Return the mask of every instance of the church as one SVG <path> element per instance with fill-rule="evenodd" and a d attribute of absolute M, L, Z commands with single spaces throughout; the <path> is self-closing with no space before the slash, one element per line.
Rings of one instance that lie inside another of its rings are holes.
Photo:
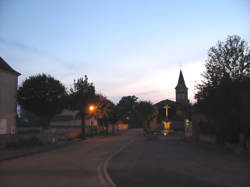
<path fill-rule="evenodd" d="M 171 128 L 175 130 L 184 130 L 185 120 L 190 118 L 189 111 L 189 106 L 190 108 L 188 97 L 188 89 L 185 83 L 184 77 L 181 69 L 180 71 L 177 85 L 175 88 L 175 93 L 176 101 L 168 100 L 170 99 L 163 100 L 155 104 L 154 105 L 156 112 L 156 117 L 151 121 L 150 126 L 151 130 L 158 130 L 161 128 L 162 124 L 164 121 L 172 123 L 171 124 Z"/>

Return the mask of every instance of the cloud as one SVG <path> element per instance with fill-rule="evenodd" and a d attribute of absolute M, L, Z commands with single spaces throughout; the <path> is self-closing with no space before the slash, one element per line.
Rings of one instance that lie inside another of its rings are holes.
<path fill-rule="evenodd" d="M 67 64 L 67 62 L 53 54 L 48 51 L 31 46 L 25 44 L 17 41 L 13 41 L 7 40 L 3 38 L 0 38 L 0 45 L 3 45 L 9 47 L 13 47 L 23 51 L 37 55 L 41 57 L 45 57 L 53 60 L 59 63 Z"/>

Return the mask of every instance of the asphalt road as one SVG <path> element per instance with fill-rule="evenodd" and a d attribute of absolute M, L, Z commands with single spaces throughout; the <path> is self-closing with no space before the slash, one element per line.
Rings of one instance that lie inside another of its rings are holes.
<path fill-rule="evenodd" d="M 101 187 L 105 186 L 98 175 L 98 168 L 109 156 L 109 155 L 118 150 L 138 134 L 138 130 L 130 130 L 120 136 L 101 137 L 97 137 L 86 140 L 88 141 L 79 142 L 73 145 L 51 151 L 6 161 L 0 163 L 0 186 L 3 187 L 72 187 Z"/>
<path fill-rule="evenodd" d="M 175 136 L 164 137 L 160 136 L 151 141 L 142 136 L 136 139 L 136 141 L 114 157 L 109 165 L 108 171 L 115 184 L 119 187 L 172 187 L 250 187 L 250 153 L 238 154 L 214 145 L 202 144 L 187 143 Z"/>

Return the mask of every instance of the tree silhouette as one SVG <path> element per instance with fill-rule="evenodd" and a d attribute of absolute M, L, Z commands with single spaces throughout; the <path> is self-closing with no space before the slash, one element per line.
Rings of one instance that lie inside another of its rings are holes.
<path fill-rule="evenodd" d="M 108 132 L 108 128 L 107 130 L 109 124 L 112 124 L 116 122 L 115 119 L 115 106 L 112 102 L 102 95 L 101 94 L 97 94 L 96 97 L 96 108 L 95 115 L 97 119 L 99 124 L 104 127 L 106 127 L 107 132 Z"/>
<path fill-rule="evenodd" d="M 145 101 L 141 101 L 137 103 L 136 103 L 133 108 L 134 116 L 136 119 L 136 121 L 140 122 L 142 125 L 145 131 L 147 132 L 149 129 L 150 128 L 149 125 L 150 120 L 152 120 L 154 116 L 154 108 L 151 102 Z"/>
<path fill-rule="evenodd" d="M 130 123 L 134 120 L 132 119 L 133 117 L 133 108 L 136 103 L 138 99 L 137 97 L 133 95 L 134 96 L 126 96 L 122 97 L 120 101 L 118 102 L 117 107 L 118 115 L 122 122 L 126 123 Z"/>
<path fill-rule="evenodd" d="M 93 102 L 95 97 L 95 88 L 93 84 L 94 83 L 89 83 L 86 74 L 84 78 L 80 78 L 76 81 L 74 81 L 74 83 L 73 88 L 70 89 L 67 101 L 71 109 L 79 111 L 79 115 L 81 119 L 81 123 L 82 131 L 81 136 L 84 140 L 85 138 L 85 117 L 88 110 L 87 106 L 88 108 L 89 103 Z"/>
<path fill-rule="evenodd" d="M 40 75 L 31 76 L 23 82 L 21 86 L 19 88 L 17 94 L 17 98 L 18 102 L 22 108 L 32 112 L 33 113 L 41 117 L 46 121 L 44 124 L 45 127 L 48 127 L 52 118 L 63 110 L 64 106 L 63 99 L 66 93 L 65 88 L 60 82 L 49 75 L 43 74 L 38 74 Z"/>
<path fill-rule="evenodd" d="M 225 42 L 219 41 L 216 46 L 211 47 L 208 53 L 208 58 L 205 66 L 207 70 L 203 73 L 204 81 L 197 86 L 198 91 L 195 97 L 197 98 L 199 108 L 211 119 L 215 122 L 218 135 L 225 137 L 229 141 L 238 140 L 235 137 L 239 132 L 248 134 L 250 129 L 248 123 L 250 114 L 248 107 L 250 103 L 250 99 L 246 96 L 250 94 L 250 51 L 246 42 L 238 36 L 229 36 Z"/>

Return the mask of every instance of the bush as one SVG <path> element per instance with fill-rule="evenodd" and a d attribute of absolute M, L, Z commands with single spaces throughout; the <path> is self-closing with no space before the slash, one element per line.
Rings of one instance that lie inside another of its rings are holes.
<path fill-rule="evenodd" d="M 17 141 L 9 142 L 6 147 L 8 148 L 12 148 L 16 147 L 20 148 L 21 147 L 29 147 L 33 146 L 42 145 L 42 142 L 37 138 L 39 137 L 33 136 L 28 138 L 18 137 Z"/>
<path fill-rule="evenodd" d="M 199 123 L 200 131 L 202 134 L 214 135 L 216 134 L 215 125 L 214 125 L 211 123 L 202 121 Z"/>

